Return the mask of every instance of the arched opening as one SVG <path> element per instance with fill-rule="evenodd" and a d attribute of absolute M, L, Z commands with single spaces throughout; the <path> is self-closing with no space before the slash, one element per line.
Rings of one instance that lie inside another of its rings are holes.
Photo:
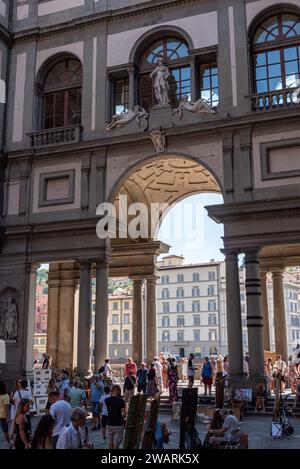
<path fill-rule="evenodd" d="M 204 271 L 196 257 L 190 262 L 195 264 L 195 269 L 189 268 L 185 280 L 182 273 L 176 270 L 178 266 L 171 265 L 168 273 L 167 258 L 180 257 L 181 252 L 173 253 L 164 258 L 166 273 L 162 267 L 160 255 L 172 249 L 169 242 L 160 238 L 160 227 L 171 212 L 184 201 L 209 194 L 216 196 L 211 203 L 222 203 L 221 185 L 216 175 L 199 161 L 185 156 L 171 155 L 144 161 L 126 174 L 120 179 L 108 198 L 114 202 L 117 225 L 116 237 L 111 240 L 112 257 L 109 270 L 113 273 L 122 271 L 132 278 L 133 286 L 132 337 L 133 359 L 138 362 L 144 358 L 149 363 L 157 353 L 163 352 L 182 357 L 199 348 L 209 351 L 211 346 L 219 349 L 220 331 L 219 304 L 217 298 L 217 283 L 220 276 L 220 262 L 209 258 L 208 265 Z M 201 219 L 195 229 L 202 229 L 203 216 L 208 218 L 202 202 L 202 212 L 194 208 L 194 216 L 196 220 Z M 124 229 L 124 221 L 128 226 L 128 231 L 123 238 L 118 236 L 118 229 Z M 136 296 L 144 298 L 142 313 L 138 310 Z M 185 225 L 188 231 L 189 225 L 182 219 L 177 218 L 175 224 Z M 136 237 L 130 229 L 131 222 L 136 224 Z M 152 287 L 153 277 L 157 286 L 157 297 Z M 159 215 L 153 218 L 154 209 L 160 206 Z M 201 250 L 205 255 L 205 240 Z M 139 283 L 142 277 L 146 283 Z M 140 228 L 144 222 L 146 229 Z M 219 239 L 219 249 L 223 245 Z M 202 273 L 197 272 L 201 266 Z"/>

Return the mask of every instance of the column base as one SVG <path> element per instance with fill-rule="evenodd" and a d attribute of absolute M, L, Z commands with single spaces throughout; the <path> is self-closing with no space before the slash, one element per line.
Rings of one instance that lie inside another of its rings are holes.
<path fill-rule="evenodd" d="M 81 379 L 88 379 L 92 377 L 93 375 L 93 373 L 91 369 L 87 370 L 76 370 L 76 372 L 72 374 L 74 374 L 74 376 L 78 376 Z"/>
<path fill-rule="evenodd" d="M 238 389 L 246 389 L 247 387 L 247 379 L 244 375 L 240 374 L 236 375 L 229 375 L 229 384 L 231 391 L 231 397 L 234 398 L 235 396 L 235 391 Z"/>
<path fill-rule="evenodd" d="M 260 383 L 264 384 L 266 391 L 267 389 L 267 376 L 263 374 L 250 374 L 250 375 L 247 380 L 247 388 L 251 388 L 254 395 L 256 394 L 258 384 L 260 384 Z"/>

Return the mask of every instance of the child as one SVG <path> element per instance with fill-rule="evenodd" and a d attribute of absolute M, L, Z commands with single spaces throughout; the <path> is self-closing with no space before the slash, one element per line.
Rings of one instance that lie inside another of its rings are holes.
<path fill-rule="evenodd" d="M 265 395 L 266 393 L 265 388 L 263 383 L 259 383 L 257 387 L 256 397 L 255 412 L 256 412 L 260 411 L 265 412 Z"/>

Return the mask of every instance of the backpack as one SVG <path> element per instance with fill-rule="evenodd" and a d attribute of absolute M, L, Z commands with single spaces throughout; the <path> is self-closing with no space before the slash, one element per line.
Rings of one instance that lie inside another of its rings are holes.
<path fill-rule="evenodd" d="M 104 373 L 105 371 L 105 367 L 103 366 L 101 366 L 99 370 L 99 373 Z"/>

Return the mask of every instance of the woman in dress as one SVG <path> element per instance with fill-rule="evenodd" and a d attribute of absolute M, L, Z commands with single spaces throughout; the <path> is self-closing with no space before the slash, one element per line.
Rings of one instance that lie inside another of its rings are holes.
<path fill-rule="evenodd" d="M 10 406 L 9 427 L 11 431 L 11 438 L 13 438 L 13 424 L 15 417 L 16 412 L 16 408 L 15 403 L 13 398 L 16 392 L 19 391 L 20 387 L 20 381 L 18 380 L 16 380 L 15 384 L 10 394 Z"/>
<path fill-rule="evenodd" d="M 223 378 L 225 378 L 224 384 L 226 388 L 227 386 L 228 388 L 229 384 L 228 379 L 226 379 L 229 374 L 229 369 L 228 358 L 226 355 L 223 360 Z"/>
<path fill-rule="evenodd" d="M 164 356 L 163 358 L 162 363 L 162 376 L 163 386 L 163 390 L 165 390 L 167 389 L 168 371 L 168 365 L 169 365 L 167 360 Z"/>
<path fill-rule="evenodd" d="M 274 384 L 273 367 L 272 359 L 270 356 L 267 361 L 267 366 L 266 364 L 267 370 L 267 375 L 269 386 L 269 390 L 270 392 L 274 390 Z"/>
<path fill-rule="evenodd" d="M 32 449 L 54 449 L 52 439 L 52 434 L 54 426 L 55 420 L 51 415 L 44 415 L 40 420 L 37 427 L 35 431 L 31 446 Z"/>
<path fill-rule="evenodd" d="M 15 435 L 15 439 L 14 444 L 15 449 L 30 449 L 30 424 L 27 419 L 26 414 L 30 413 L 29 412 L 30 404 L 30 399 L 21 399 L 18 405 L 14 422 L 13 427 L 13 431 Z"/>
<path fill-rule="evenodd" d="M 183 358 L 182 365 L 182 383 L 185 383 L 187 380 L 187 370 L 188 364 L 188 360 L 185 356 L 185 358 Z"/>
<path fill-rule="evenodd" d="M 157 376 L 156 375 L 155 364 L 151 362 L 151 366 L 149 370 L 148 377 L 147 390 L 147 394 L 151 397 L 155 397 L 158 392 Z"/>
<path fill-rule="evenodd" d="M 172 404 L 178 401 L 178 391 L 177 387 L 178 379 L 178 374 L 177 365 L 173 362 L 175 361 L 171 361 L 169 366 L 168 369 L 168 377 L 169 397 L 169 402 Z"/>

